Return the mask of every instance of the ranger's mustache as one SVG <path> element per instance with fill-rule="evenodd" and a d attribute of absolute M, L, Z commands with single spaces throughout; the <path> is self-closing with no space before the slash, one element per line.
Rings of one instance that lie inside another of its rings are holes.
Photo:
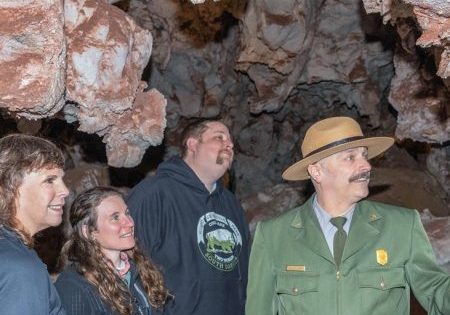
<path fill-rule="evenodd" d="M 356 181 L 361 179 L 368 180 L 370 179 L 371 172 L 370 171 L 366 171 L 355 175 L 350 178 L 349 181 L 350 182 Z"/>

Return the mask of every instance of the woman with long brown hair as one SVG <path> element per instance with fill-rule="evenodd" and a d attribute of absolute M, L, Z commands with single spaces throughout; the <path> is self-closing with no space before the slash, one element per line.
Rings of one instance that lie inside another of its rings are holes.
<path fill-rule="evenodd" d="M 63 181 L 64 171 L 64 158 L 60 150 L 50 141 L 32 136 L 20 134 L 11 134 L 0 139 L 0 264 L 0 314 L 6 314 L 61 315 L 65 314 L 57 293 L 49 277 L 46 267 L 33 249 L 33 236 L 40 231 L 52 226 L 57 226 L 61 223 L 65 198 L 68 194 L 68 190 Z"/>
<path fill-rule="evenodd" d="M 134 231 L 134 224 L 127 207 L 120 192 L 113 187 L 96 187 L 80 194 L 73 203 L 70 210 L 70 221 L 73 231 L 68 241 L 63 248 L 62 257 L 69 263 L 59 277 L 55 285 L 68 315 L 113 314 L 127 315 L 134 314 L 150 315 L 162 309 L 168 296 L 161 274 L 156 266 L 144 256 L 135 244 Z"/>

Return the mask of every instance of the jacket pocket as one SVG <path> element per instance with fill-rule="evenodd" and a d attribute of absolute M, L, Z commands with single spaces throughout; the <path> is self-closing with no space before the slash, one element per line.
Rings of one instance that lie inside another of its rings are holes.
<path fill-rule="evenodd" d="M 365 272 L 360 272 L 358 276 L 359 288 L 371 288 L 381 290 L 389 290 L 393 288 L 404 288 L 406 284 L 406 281 L 403 268 L 392 268 L 394 269 L 377 270 L 373 270 Z"/>
<path fill-rule="evenodd" d="M 315 309 L 319 288 L 319 274 L 313 274 L 304 273 L 300 274 L 284 274 L 284 273 L 277 276 L 275 291 L 277 295 L 277 306 L 279 314 L 311 314 L 315 313 Z"/>
<path fill-rule="evenodd" d="M 406 280 L 404 269 L 400 267 L 401 268 L 380 269 L 376 269 L 358 272 L 358 283 L 361 293 L 360 304 L 364 314 L 406 314 L 409 306 L 409 287 Z"/>

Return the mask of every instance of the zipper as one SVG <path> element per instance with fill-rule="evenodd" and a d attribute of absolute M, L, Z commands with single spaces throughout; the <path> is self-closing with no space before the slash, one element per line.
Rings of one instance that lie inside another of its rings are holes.
<path fill-rule="evenodd" d="M 138 286 L 137 283 L 134 283 L 134 287 L 137 293 L 141 296 L 141 300 L 144 302 L 145 306 L 146 307 L 150 307 L 149 303 L 146 296 Z"/>

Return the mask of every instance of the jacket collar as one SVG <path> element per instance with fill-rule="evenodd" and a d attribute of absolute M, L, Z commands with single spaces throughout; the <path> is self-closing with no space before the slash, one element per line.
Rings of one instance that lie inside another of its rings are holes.
<path fill-rule="evenodd" d="M 5 226 L 0 224 L 0 239 L 7 239 L 11 241 L 11 242 L 18 243 L 24 245 L 25 245 L 19 234 L 15 231 Z M 27 246 L 25 246 L 29 248 L 31 247 Z"/>
<path fill-rule="evenodd" d="M 130 285 L 137 281 L 137 279 L 139 275 L 137 267 L 135 261 L 130 258 L 129 257 L 130 267 L 131 276 L 130 281 Z"/>
<path fill-rule="evenodd" d="M 371 204 L 364 201 L 358 204 L 353 217 L 348 236 L 346 245 L 345 246 L 342 259 L 343 262 L 348 258 L 352 256 L 360 250 L 360 249 L 371 242 L 369 241 L 377 237 L 380 233 L 378 226 L 376 222 L 383 219 L 382 217 Z"/>
<path fill-rule="evenodd" d="M 293 238 L 300 241 L 312 251 L 334 264 L 334 259 L 329 249 L 315 213 L 313 209 L 313 195 L 300 207 L 296 211 L 294 218 L 291 223 L 291 229 Z M 357 204 L 355 210 L 352 220 L 346 245 L 343 253 L 342 262 L 356 253 L 373 238 L 377 237 L 380 232 L 375 223 L 383 218 L 370 203 L 363 201 Z"/>

